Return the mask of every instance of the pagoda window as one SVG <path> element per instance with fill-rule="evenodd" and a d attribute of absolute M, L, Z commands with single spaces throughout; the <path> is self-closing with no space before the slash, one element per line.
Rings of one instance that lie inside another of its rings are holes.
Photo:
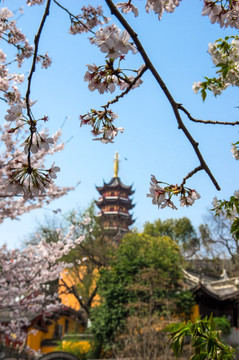
<path fill-rule="evenodd" d="M 114 211 L 114 207 L 110 207 L 109 210 L 110 211 Z"/>
<path fill-rule="evenodd" d="M 115 192 L 113 190 L 110 194 L 111 196 L 115 196 Z"/>

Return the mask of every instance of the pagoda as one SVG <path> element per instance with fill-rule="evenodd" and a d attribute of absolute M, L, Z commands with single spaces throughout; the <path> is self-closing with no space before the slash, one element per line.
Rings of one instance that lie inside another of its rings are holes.
<path fill-rule="evenodd" d="M 129 228 L 134 222 L 132 215 L 128 212 L 135 206 L 130 198 L 130 196 L 135 193 L 132 189 L 132 185 L 128 186 L 123 184 L 118 176 L 119 168 L 119 158 L 117 151 L 114 160 L 114 176 L 108 184 L 104 182 L 103 186 L 96 188 L 100 194 L 100 197 L 96 204 L 101 211 L 97 214 L 101 219 L 104 229 L 113 237 L 116 242 L 119 242 L 124 235 L 125 234 L 130 231 Z"/>

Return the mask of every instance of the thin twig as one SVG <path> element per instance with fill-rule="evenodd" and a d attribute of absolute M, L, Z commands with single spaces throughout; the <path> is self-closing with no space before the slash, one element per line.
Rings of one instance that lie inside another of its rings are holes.
<path fill-rule="evenodd" d="M 188 117 L 191 121 L 199 123 L 207 124 L 220 125 L 233 125 L 231 126 L 239 125 L 239 121 L 232 122 L 218 121 L 208 120 L 204 120 L 196 119 L 192 117 L 188 110 L 183 107 L 182 104 L 178 104 L 178 109 L 182 110 Z"/>
<path fill-rule="evenodd" d="M 143 68 L 140 72 L 134 79 L 132 82 L 129 82 L 129 85 L 126 90 L 119 95 L 118 95 L 112 100 L 108 102 L 107 103 L 104 107 L 103 105 L 104 108 L 108 108 L 110 105 L 115 103 L 118 102 L 119 99 L 124 97 L 132 88 L 136 83 L 142 76 L 144 73 L 148 68 L 145 64 Z"/>
<path fill-rule="evenodd" d="M 28 78 L 28 85 L 26 93 L 25 101 L 26 101 L 27 114 L 29 118 L 30 122 L 30 132 L 31 132 L 29 145 L 28 150 L 28 167 L 30 172 L 31 170 L 31 153 L 30 153 L 33 137 L 33 135 L 35 131 L 35 122 L 33 119 L 29 103 L 30 99 L 31 86 L 33 74 L 35 71 L 37 59 L 38 49 L 40 37 L 47 17 L 49 14 L 49 12 L 51 0 L 47 0 L 47 2 L 45 10 L 37 33 L 35 36 L 34 41 L 34 46 L 35 44 L 34 50 L 32 64 L 30 72 Z"/>
<path fill-rule="evenodd" d="M 71 18 L 75 18 L 77 21 L 78 22 L 86 29 L 93 34 L 95 34 L 95 32 L 88 28 L 87 25 L 86 25 L 81 21 L 80 21 L 78 17 L 73 14 L 66 8 L 61 5 L 58 1 L 54 0 L 53 0 L 55 4 L 59 6 L 62 10 L 66 11 L 70 17 Z"/>
<path fill-rule="evenodd" d="M 180 186 L 181 187 L 183 187 L 185 184 L 187 179 L 188 179 L 198 172 L 202 170 L 204 170 L 202 166 L 201 165 L 197 167 L 192 171 L 190 172 L 183 178 L 183 180 Z"/>
<path fill-rule="evenodd" d="M 178 128 L 182 130 L 187 138 L 191 144 L 198 158 L 202 168 L 203 168 L 210 178 L 217 190 L 220 190 L 220 187 L 210 170 L 205 161 L 198 147 L 199 145 L 194 139 L 184 124 L 178 110 L 178 105 L 169 91 L 166 85 L 160 76 L 150 60 L 147 54 L 138 38 L 138 36 L 125 19 L 118 10 L 112 1 L 113 0 L 104 0 L 110 9 L 112 14 L 116 16 L 116 17 L 129 34 L 137 48 L 143 59 L 146 65 L 156 80 L 170 103 L 176 118 L 178 124 Z"/>

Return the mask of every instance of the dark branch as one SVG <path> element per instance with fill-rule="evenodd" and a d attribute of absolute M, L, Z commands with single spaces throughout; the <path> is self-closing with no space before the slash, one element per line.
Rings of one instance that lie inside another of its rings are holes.
<path fill-rule="evenodd" d="M 46 19 L 49 14 L 49 12 L 51 0 L 47 0 L 47 2 L 45 10 L 37 33 L 35 36 L 34 41 L 34 46 L 35 44 L 34 50 L 32 64 L 30 72 L 28 78 L 28 84 L 27 88 L 25 101 L 26 101 L 27 114 L 29 118 L 30 122 L 30 132 L 31 130 L 30 142 L 28 150 L 28 164 L 30 170 L 31 168 L 31 158 L 30 151 L 32 143 L 33 135 L 34 131 L 33 128 L 35 127 L 35 123 L 32 117 L 32 115 L 30 107 L 30 98 L 31 86 L 33 74 L 35 72 L 37 59 L 38 50 L 40 38 Z"/>
<path fill-rule="evenodd" d="M 202 170 L 204 170 L 202 166 L 201 165 L 197 167 L 193 170 L 194 171 L 189 172 L 187 176 L 184 177 L 182 182 L 180 186 L 183 187 L 185 184 L 187 179 L 188 179 L 198 172 Z"/>
<path fill-rule="evenodd" d="M 199 145 L 194 139 L 184 124 L 178 110 L 178 105 L 175 101 L 164 82 L 153 65 L 148 56 L 141 43 L 138 38 L 138 36 L 125 19 L 118 10 L 112 1 L 113 0 L 105 0 L 113 15 L 115 15 L 118 20 L 127 31 L 133 40 L 147 67 L 149 69 L 159 85 L 170 103 L 176 118 L 178 124 L 178 128 L 182 130 L 187 138 L 191 144 L 198 158 L 202 168 L 203 168 L 210 178 L 217 190 L 220 190 L 220 187 L 210 170 L 205 161 L 198 147 Z"/>
<path fill-rule="evenodd" d="M 233 125 L 231 126 L 239 125 L 239 121 L 233 122 L 218 121 L 208 120 L 204 120 L 196 119 L 192 117 L 188 110 L 183 107 L 182 104 L 178 104 L 178 109 L 182 110 L 188 117 L 191 121 L 198 123 L 208 124 L 219 125 Z"/>
<path fill-rule="evenodd" d="M 146 65 L 145 65 L 138 75 L 136 76 L 132 82 L 129 82 L 130 85 L 128 86 L 126 90 L 119 95 L 114 98 L 114 99 L 110 101 L 104 106 L 102 107 L 107 108 L 110 106 L 110 105 L 115 103 L 118 102 L 119 99 L 124 97 L 132 88 L 136 83 L 142 76 L 147 69 L 148 69 Z M 124 80 L 125 82 L 125 79 Z"/>
<path fill-rule="evenodd" d="M 54 0 L 53 0 L 56 5 L 60 7 L 60 8 L 66 12 L 67 12 L 70 17 L 71 20 L 72 18 L 76 19 L 76 21 L 80 23 L 85 29 L 93 34 L 95 34 L 95 32 L 90 29 L 81 21 L 80 21 L 78 17 L 71 13 L 68 9 L 61 5 L 58 1 Z"/>

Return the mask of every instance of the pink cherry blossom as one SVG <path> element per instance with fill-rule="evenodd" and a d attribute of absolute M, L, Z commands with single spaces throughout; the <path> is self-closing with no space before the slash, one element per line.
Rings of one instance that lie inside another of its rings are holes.
<path fill-rule="evenodd" d="M 126 14 L 132 11 L 135 16 L 136 17 L 137 17 L 139 13 L 137 8 L 131 3 L 131 1 L 127 2 L 121 2 L 116 4 L 116 7 L 121 8 L 122 13 L 125 13 Z"/>

